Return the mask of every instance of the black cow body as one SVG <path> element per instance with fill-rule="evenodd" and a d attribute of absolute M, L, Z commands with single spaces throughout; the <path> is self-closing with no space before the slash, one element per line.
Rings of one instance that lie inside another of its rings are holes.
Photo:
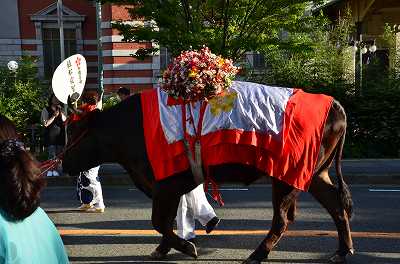
<path fill-rule="evenodd" d="M 172 247 L 193 257 L 197 257 L 196 249 L 193 244 L 178 237 L 173 231 L 173 224 L 181 196 L 197 187 L 189 170 L 160 181 L 156 182 L 146 153 L 140 95 L 134 95 L 115 106 L 103 112 L 93 112 L 87 118 L 72 125 L 70 129 L 72 133 L 71 141 L 85 131 L 86 135 L 75 145 L 66 152 L 63 162 L 64 171 L 70 174 L 74 174 L 106 162 L 113 162 L 121 164 L 128 172 L 137 187 L 153 199 L 152 222 L 155 229 L 163 235 L 161 243 L 152 256 L 163 257 Z M 339 248 L 330 260 L 334 262 L 344 262 L 346 255 L 353 252 L 353 247 L 349 224 L 352 204 L 349 190 L 343 179 L 340 169 L 340 163 L 346 128 L 346 114 L 338 102 L 334 101 L 331 108 L 326 122 L 318 160 L 309 191 L 327 210 L 335 222 L 338 232 Z M 259 263 L 265 259 L 287 229 L 289 223 L 294 222 L 298 190 L 272 177 L 274 215 L 271 228 L 267 236 L 244 263 Z M 238 164 L 226 164 L 210 168 L 210 174 L 217 183 L 235 182 L 248 183 L 253 180 L 266 176 L 254 168 Z M 336 167 L 338 178 L 338 187 L 333 185 L 328 174 L 328 169 L 336 158 Z"/>

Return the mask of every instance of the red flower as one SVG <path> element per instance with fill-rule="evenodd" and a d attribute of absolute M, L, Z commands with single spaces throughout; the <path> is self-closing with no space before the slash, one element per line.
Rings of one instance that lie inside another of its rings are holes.
<path fill-rule="evenodd" d="M 184 51 L 169 65 L 167 70 L 163 74 L 163 82 L 161 88 L 174 97 L 181 98 L 186 101 L 192 101 L 210 98 L 222 92 L 228 88 L 235 76 L 238 70 L 237 67 L 233 66 L 232 61 L 213 54 L 206 46 L 199 51 Z"/>

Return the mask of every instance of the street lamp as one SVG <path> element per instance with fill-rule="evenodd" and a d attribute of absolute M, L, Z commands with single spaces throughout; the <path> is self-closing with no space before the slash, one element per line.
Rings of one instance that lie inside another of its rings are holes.
<path fill-rule="evenodd" d="M 359 50 L 359 92 L 360 96 L 362 94 L 362 90 L 363 70 L 363 55 L 367 53 L 368 51 L 371 53 L 375 53 L 377 49 L 377 47 L 375 44 L 375 40 L 372 45 L 369 44 L 361 40 L 359 41 L 354 41 L 353 44 L 353 50 L 355 55 Z M 360 39 L 362 39 L 361 35 L 360 34 Z"/>
<path fill-rule="evenodd" d="M 8 69 L 13 73 L 14 77 L 14 86 L 16 85 L 17 71 L 19 67 L 18 63 L 16 61 L 12 60 L 7 63 L 7 65 Z"/>
<path fill-rule="evenodd" d="M 369 51 L 372 53 L 374 53 L 377 49 L 377 45 L 376 47 L 375 43 L 369 47 Z"/>
<path fill-rule="evenodd" d="M 13 60 L 12 60 L 8 62 L 7 66 L 9 70 L 15 73 L 18 69 L 19 66 L 17 62 Z"/>

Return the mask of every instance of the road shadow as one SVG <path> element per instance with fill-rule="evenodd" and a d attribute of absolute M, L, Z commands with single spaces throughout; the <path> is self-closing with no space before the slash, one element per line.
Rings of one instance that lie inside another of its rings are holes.
<path fill-rule="evenodd" d="M 150 218 L 149 220 L 120 220 L 98 221 L 93 221 L 81 223 L 56 223 L 56 226 L 62 228 L 98 229 L 130 229 L 137 230 L 148 229 L 152 230 L 153 228 Z M 265 235 L 271 226 L 271 219 L 260 220 L 240 219 L 222 219 L 216 230 L 265 230 Z M 291 225 L 290 226 L 290 230 L 319 230 L 324 231 L 328 230 L 332 231 L 336 231 L 334 224 L 328 221 L 298 221 Z M 88 213 L 77 210 L 52 210 L 54 211 L 47 211 L 52 214 L 56 214 L 65 212 L 70 213 L 80 213 L 84 215 L 93 213 Z M 202 230 L 203 228 L 201 224 L 196 221 L 197 230 Z"/>
<path fill-rule="evenodd" d="M 250 250 L 255 249 L 265 236 L 251 235 L 220 235 L 216 236 L 210 235 L 201 235 L 196 237 L 196 245 L 199 249 L 199 255 L 209 255 L 217 250 L 226 249 Z M 370 255 L 397 254 L 400 259 L 400 246 L 397 239 L 356 238 L 354 242 L 356 247 L 356 255 L 351 258 L 353 259 L 366 261 L 356 263 L 375 263 L 375 258 L 381 264 L 383 260 L 388 261 L 393 261 L 387 263 L 397 263 L 393 259 L 376 257 Z M 337 239 L 334 237 L 284 237 L 271 254 L 273 258 L 274 252 L 293 252 L 314 253 L 318 252 L 329 255 L 334 253 L 337 248 Z M 64 235 L 62 238 L 66 246 L 71 245 L 139 245 L 152 245 L 157 246 L 161 239 L 161 236 L 74 236 Z M 276 263 L 280 260 L 274 260 Z"/>
<path fill-rule="evenodd" d="M 72 213 L 85 213 L 81 210 L 77 209 L 56 209 L 54 210 L 46 210 L 46 213 L 49 214 L 55 214 Z"/>
<path fill-rule="evenodd" d="M 171 264 L 171 262 L 169 261 L 155 261 L 150 259 L 150 257 L 142 256 L 107 256 L 103 257 L 69 257 L 69 261 L 72 263 L 73 262 L 90 262 L 91 264 L 98 263 L 98 264 L 103 263 L 108 263 L 106 264 L 113 263 L 119 264 L 124 263 L 137 263 L 158 264 Z"/>

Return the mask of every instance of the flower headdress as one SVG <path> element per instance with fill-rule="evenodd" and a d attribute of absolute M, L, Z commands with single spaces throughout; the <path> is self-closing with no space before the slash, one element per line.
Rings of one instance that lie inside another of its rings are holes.
<path fill-rule="evenodd" d="M 184 51 L 169 64 L 167 69 L 164 73 L 161 88 L 176 99 L 182 99 L 186 101 L 194 101 L 204 99 L 206 100 L 220 94 L 230 86 L 238 70 L 229 59 L 225 59 L 212 53 L 208 47 L 203 47 L 200 51 L 194 50 Z"/>

